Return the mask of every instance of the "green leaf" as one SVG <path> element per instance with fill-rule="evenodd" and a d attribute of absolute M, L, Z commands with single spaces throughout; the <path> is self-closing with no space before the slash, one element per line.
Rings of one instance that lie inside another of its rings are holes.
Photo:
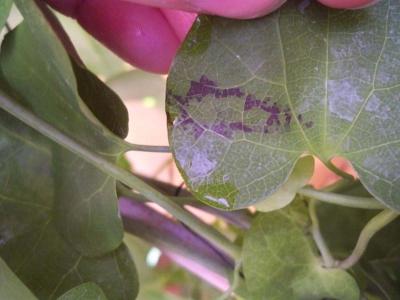
<path fill-rule="evenodd" d="M 128 112 L 122 101 L 116 93 L 112 90 L 96 76 L 91 72 L 71 58 L 71 62 L 77 82 L 79 95 L 98 120 L 112 132 L 116 135 L 122 138 L 126 138 L 128 134 L 128 129 L 129 117 Z"/>
<path fill-rule="evenodd" d="M 24 17 L 24 23 L 5 38 L 1 54 L 1 67 L 6 81 L 13 90 L 17 91 L 23 99 L 21 103 L 30 108 L 37 115 L 55 127 L 61 130 L 92 150 L 107 156 L 117 156 L 127 150 L 126 146 L 123 141 L 102 125 L 81 99 L 75 74 L 69 56 L 45 17 L 33 0 L 16 0 L 15 2 Z"/>
<path fill-rule="evenodd" d="M 10 300 L 22 300 L 20 299 L 29 300 L 33 300 L 37 299 L 31 292 L 20 280 L 10 269 L 4 261 L 0 257 L 0 298 Z"/>
<path fill-rule="evenodd" d="M 6 22 L 10 12 L 13 2 L 13 0 L 2 0 L 2 2 L 0 4 L 0 31 L 2 30 Z"/>
<path fill-rule="evenodd" d="M 310 239 L 305 232 L 309 225 L 303 208 L 298 209 L 290 208 L 275 212 L 257 215 L 250 230 L 245 237 L 243 249 L 243 269 L 247 287 L 252 299 L 301 300 L 320 300 L 326 298 L 345 300 L 359 300 L 359 290 L 357 284 L 353 278 L 343 270 L 323 268 Z"/>
<path fill-rule="evenodd" d="M 90 258 L 75 250 L 75 246 L 66 240 L 56 224 L 58 212 L 56 206 L 57 202 L 55 185 L 57 180 L 54 176 L 53 152 L 57 153 L 58 146 L 4 112 L 0 112 L 0 207 L 0 235 L 1 239 L 0 254 L 10 267 L 29 288 L 41 299 L 54 299 L 63 293 L 79 284 L 90 281 L 99 285 L 109 299 L 124 300 L 135 298 L 138 288 L 137 276 L 135 267 L 127 249 L 122 245 L 116 250 L 94 258 Z M 66 224 L 71 227 L 75 224 Z"/>
<path fill-rule="evenodd" d="M 95 284 L 90 282 L 78 286 L 70 290 L 58 298 L 57 300 L 107 300 L 106 296 L 104 294 L 100 288 Z"/>
<path fill-rule="evenodd" d="M 371 239 L 365 252 L 361 259 L 352 271 L 359 282 L 363 281 L 365 286 L 363 289 L 375 295 L 380 295 L 384 299 L 397 299 L 400 295 L 399 285 L 400 279 L 398 272 L 400 257 L 400 239 L 399 235 L 400 225 L 400 220 L 396 219 L 381 230 Z M 350 255 L 363 228 L 370 219 L 379 212 L 360 209 L 348 208 L 321 203 L 318 206 L 318 216 L 321 221 L 320 226 L 322 234 L 330 250 L 337 259 L 343 259 Z M 350 190 L 359 190 L 358 184 Z M 363 194 L 365 191 L 357 191 L 357 195 Z M 343 225 L 345 225 L 346 234 L 343 234 Z"/>
<path fill-rule="evenodd" d="M 282 185 L 278 191 L 271 195 L 261 202 L 258 203 L 254 206 L 260 211 L 265 212 L 269 212 L 275 210 L 280 209 L 290 204 L 294 199 L 298 190 L 306 185 L 309 181 L 313 174 L 314 170 L 314 160 L 312 156 L 308 156 L 300 159 L 296 164 L 294 170 L 286 182 Z"/>
<path fill-rule="evenodd" d="M 6 36 L 0 55 L 0 64 L 2 72 L 9 89 L 17 93 L 22 104 L 31 109 L 35 114 L 89 148 L 114 162 L 126 149 L 125 142 L 111 132 L 124 136 L 127 132 L 127 111 L 116 95 L 84 68 L 76 65 L 72 67 L 70 58 L 44 15 L 34 1 L 17 0 L 16 2 L 25 19 L 18 28 Z M 123 233 L 122 224 L 118 214 L 115 180 L 71 153 L 59 147 L 54 147 L 52 157 L 54 161 L 55 193 L 56 223 L 60 231 L 81 254 L 96 256 L 104 254 L 119 247 L 122 241 Z M 92 108 L 94 113 L 86 106 L 85 102 Z M 96 116 L 106 125 L 109 129 L 98 120 Z"/>
<path fill-rule="evenodd" d="M 387 0 L 363 10 L 349 11 L 329 9 L 314 1 L 307 8 L 297 8 L 297 1 L 289 1 L 276 13 L 254 20 L 238 21 L 215 17 L 202 16 L 197 19 L 175 61 L 168 80 L 168 105 L 170 141 L 177 162 L 189 186 L 200 199 L 221 208 L 240 208 L 257 203 L 275 192 L 288 178 L 299 156 L 305 153 L 313 154 L 325 162 L 338 155 L 350 160 L 368 191 L 389 207 L 400 210 L 400 201 L 397 196 L 400 192 L 400 130 L 399 113 L 400 81 L 399 70 L 400 53 L 397 49 L 400 39 L 399 13 L 400 5 L 397 1 Z"/>

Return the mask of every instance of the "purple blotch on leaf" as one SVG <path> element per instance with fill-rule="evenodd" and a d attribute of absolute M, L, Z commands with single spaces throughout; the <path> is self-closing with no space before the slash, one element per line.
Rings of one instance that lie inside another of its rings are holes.
<path fill-rule="evenodd" d="M 241 122 L 234 122 L 229 124 L 230 129 L 234 130 L 234 131 L 236 130 L 246 132 L 251 132 L 254 130 L 250 127 L 245 125 Z"/>
<path fill-rule="evenodd" d="M 206 130 L 210 130 L 229 139 L 233 138 L 234 132 L 256 133 L 259 132 L 266 134 L 289 129 L 294 117 L 289 107 L 285 107 L 279 106 L 276 102 L 271 103 L 272 98 L 268 97 L 262 100 L 258 99 L 252 94 L 245 94 L 239 87 L 229 88 L 220 88 L 215 81 L 209 79 L 206 75 L 202 75 L 199 81 L 191 81 L 189 90 L 185 96 L 173 95 L 171 91 L 168 91 L 167 97 L 169 104 L 173 101 L 179 104 L 180 114 L 179 119 L 184 121 L 179 123 L 187 130 L 192 130 L 196 140 Z M 189 115 L 186 109 L 192 101 L 201 102 L 205 96 L 213 96 L 217 100 L 229 97 L 236 97 L 242 100 L 245 96 L 244 111 L 248 111 L 254 109 L 262 110 L 266 115 L 263 125 L 255 124 L 250 126 L 246 125 L 242 122 L 230 122 L 223 119 L 218 119 L 214 124 L 204 124 L 196 123 Z M 297 117 L 299 123 L 306 128 L 310 128 L 314 125 L 313 121 L 304 122 L 302 114 L 298 114 Z M 284 127 L 280 126 L 283 122 Z"/>
<path fill-rule="evenodd" d="M 187 131 L 191 130 L 196 140 L 203 134 L 204 130 L 202 127 L 191 118 L 188 118 L 179 124 L 184 127 L 182 128 Z"/>
<path fill-rule="evenodd" d="M 220 121 L 220 122 L 213 125 L 212 124 L 211 130 L 218 134 L 219 134 L 227 138 L 232 138 L 233 133 L 232 131 L 226 123 L 222 121 Z"/>

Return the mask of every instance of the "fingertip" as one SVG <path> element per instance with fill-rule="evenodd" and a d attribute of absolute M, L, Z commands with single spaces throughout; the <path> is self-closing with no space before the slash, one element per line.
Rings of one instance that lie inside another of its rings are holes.
<path fill-rule="evenodd" d="M 276 10 L 286 2 L 286 0 L 251 0 L 245 1 L 241 0 L 219 1 L 211 0 L 201 1 L 200 9 L 203 12 L 215 15 L 218 15 L 231 18 L 242 19 L 250 19 L 260 17 L 268 14 Z M 200 2 L 200 1 L 193 1 L 196 2 Z"/>
<path fill-rule="evenodd" d="M 163 8 L 165 9 L 160 9 L 163 14 L 173 29 L 177 36 L 180 41 L 183 41 L 185 38 L 197 16 L 197 14 L 178 10 L 171 9 L 167 9 Z"/>
<path fill-rule="evenodd" d="M 379 2 L 381 0 L 317 0 L 321 3 L 325 5 L 333 8 L 344 9 L 359 9 L 367 7 L 375 4 Z"/>
<path fill-rule="evenodd" d="M 178 48 L 180 43 L 178 38 L 168 22 L 159 9 L 149 7 L 124 1 L 114 0 L 93 0 L 89 1 L 85 1 L 80 5 L 79 10 L 76 15 L 78 22 L 91 34 L 127 62 L 137 67 L 147 71 L 164 74 L 167 73 Z"/>
<path fill-rule="evenodd" d="M 248 19 L 262 16 L 272 12 L 280 7 L 287 0 L 217 0 L 219 1 L 213 0 L 126 0 L 128 1 L 164 8 L 182 10 L 196 13 L 200 13 L 223 16 L 224 17 L 240 19 Z"/>

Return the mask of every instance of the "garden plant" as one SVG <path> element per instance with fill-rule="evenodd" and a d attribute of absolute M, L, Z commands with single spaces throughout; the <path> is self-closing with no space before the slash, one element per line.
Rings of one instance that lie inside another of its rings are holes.
<path fill-rule="evenodd" d="M 217 299 L 282 300 L 379 300 L 400 300 L 400 179 L 400 1 L 384 0 L 360 10 L 330 8 L 318 2 L 289 0 L 274 12 L 247 21 L 236 15 L 215 16 L 199 14 L 177 53 L 166 47 L 151 62 L 131 60 L 140 67 L 153 72 L 168 72 L 165 100 L 165 112 L 168 118 L 169 147 L 132 144 L 127 141 L 129 115 L 118 95 L 85 66 L 53 9 L 46 2 L 38 0 L 0 0 L 0 28 L 6 32 L 0 51 L 0 299 L 15 300 L 48 299 L 137 299 L 144 275 L 135 266 L 143 263 L 127 245 L 126 235 L 139 237 L 172 257 L 182 257 L 207 273 L 190 269 L 205 281 L 221 280 L 226 282 Z M 128 151 L 171 152 L 185 183 L 182 188 L 130 172 L 124 157 Z M 313 185 L 312 177 L 328 181 L 318 164 L 323 165 L 340 178 L 325 187 Z M 24 20 L 12 29 L 6 23 L 13 4 Z M 193 207 L 214 217 L 214 223 L 206 222 L 187 207 Z M 91 31 L 90 22 L 83 17 L 79 21 Z M 153 210 L 152 202 L 165 210 L 168 214 Z M 173 62 L 161 63 L 163 56 L 174 57 Z M 107 38 L 97 31 L 96 37 L 104 42 Z M 121 45 L 116 45 L 113 50 L 121 52 Z M 207 299 L 192 294 L 191 299 Z"/>

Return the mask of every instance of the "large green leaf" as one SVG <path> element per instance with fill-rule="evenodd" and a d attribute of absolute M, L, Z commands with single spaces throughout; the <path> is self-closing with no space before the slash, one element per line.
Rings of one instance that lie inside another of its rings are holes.
<path fill-rule="evenodd" d="M 0 2 L 0 32 L 3 28 L 3 27 L 5 24 L 10 12 L 13 2 L 12 0 L 2 0 L 2 2 Z"/>
<path fill-rule="evenodd" d="M 319 300 L 324 299 L 359 300 L 359 290 L 357 284 L 353 278 L 343 270 L 323 268 L 310 239 L 306 234 L 306 230 L 309 225 L 305 213 L 301 210 L 290 208 L 271 213 L 261 214 L 255 218 L 251 229 L 245 236 L 243 251 L 243 269 L 248 291 L 254 300 L 268 299 L 281 300 Z"/>
<path fill-rule="evenodd" d="M 58 146 L 4 112 L 0 112 L 0 208 L 0 235 L 1 239 L 0 254 L 15 273 L 40 299 L 53 299 L 79 284 L 90 281 L 99 285 L 109 299 L 135 299 L 138 288 L 137 276 L 135 267 L 126 248 L 123 244 L 116 250 L 94 258 L 87 257 L 75 250 L 75 247 L 66 240 L 55 223 L 57 219 L 55 179 L 54 177 L 53 152 Z"/>
<path fill-rule="evenodd" d="M 15 300 L 22 300 L 20 299 L 29 300 L 33 300 L 37 299 L 31 292 L 19 279 L 10 269 L 4 261 L 0 257 L 0 299 Z"/>
<path fill-rule="evenodd" d="M 24 17 L 24 23 L 15 30 L 12 34 L 8 35 L 3 45 L 1 55 L 1 65 L 4 77 L 9 85 L 22 96 L 24 105 L 30 108 L 36 115 L 74 138 L 92 150 L 110 157 L 121 154 L 127 149 L 120 139 L 100 123 L 80 98 L 76 78 L 67 52 L 41 11 L 34 1 L 26 0 L 16 0 L 15 2 Z"/>
<path fill-rule="evenodd" d="M 400 209 L 400 136 L 400 122 L 398 116 L 400 112 L 400 53 L 398 49 L 400 42 L 400 2 L 393 0 L 385 0 L 370 8 L 358 11 L 345 11 L 329 9 L 313 1 L 308 7 L 297 8 L 297 1 L 290 1 L 276 13 L 252 21 L 237 21 L 216 17 L 200 16 L 195 23 L 176 59 L 168 80 L 168 104 L 170 140 L 178 164 L 188 184 L 197 196 L 210 204 L 223 208 L 241 208 L 255 203 L 276 191 L 287 179 L 300 155 L 309 153 L 317 156 L 326 162 L 335 156 L 340 155 L 350 160 L 357 171 L 362 182 L 375 197 L 391 208 Z"/>
<path fill-rule="evenodd" d="M 115 162 L 118 156 L 127 149 L 124 142 L 111 132 L 125 136 L 127 132 L 127 117 L 125 109 L 115 94 L 110 91 L 89 72 L 76 64 L 72 67 L 71 60 L 47 19 L 35 1 L 17 0 L 17 4 L 24 17 L 24 22 L 6 37 L 0 55 L 1 70 L 9 88 L 19 94 L 21 102 L 38 116 L 94 151 L 103 155 L 108 159 Z M 122 223 L 118 215 L 117 199 L 114 179 L 65 150 L 57 147 L 52 148 L 54 164 L 53 174 L 57 181 L 55 192 L 56 204 L 55 221 L 60 231 L 74 246 L 79 251 L 86 255 L 100 255 L 117 248 L 121 243 L 123 235 Z M 109 128 L 105 127 L 94 114 Z M 93 105 L 97 99 L 97 106 Z M 92 108 L 93 113 L 86 105 Z"/>
<path fill-rule="evenodd" d="M 102 291 L 96 284 L 92 283 L 85 283 L 74 288 L 69 291 L 61 296 L 56 300 L 107 300 L 103 292 Z"/>

